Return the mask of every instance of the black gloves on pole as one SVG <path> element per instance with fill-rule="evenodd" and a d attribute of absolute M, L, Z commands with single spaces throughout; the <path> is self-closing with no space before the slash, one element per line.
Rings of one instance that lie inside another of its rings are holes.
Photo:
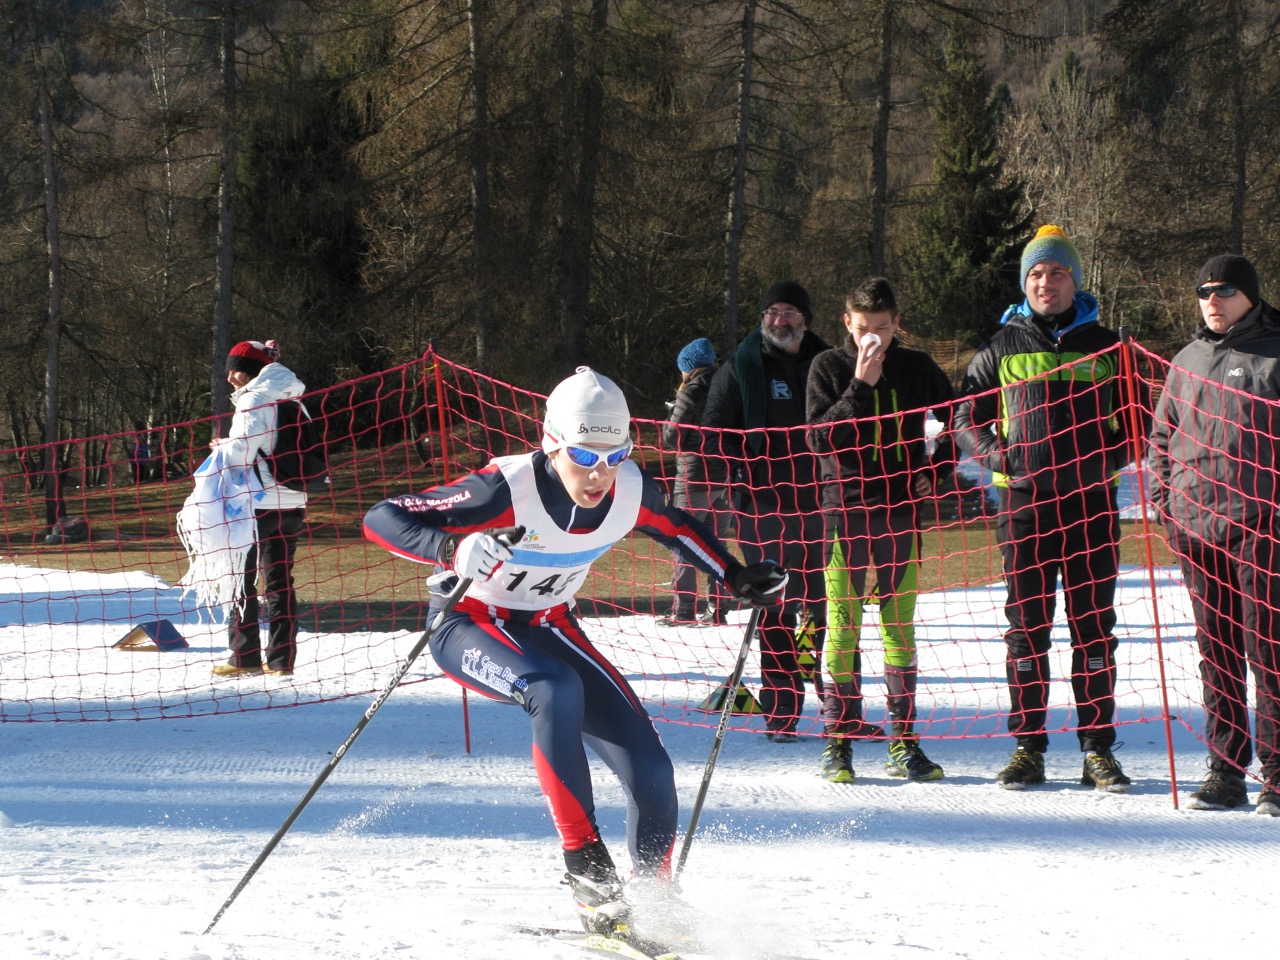
<path fill-rule="evenodd" d="M 757 606 L 771 606 L 783 602 L 784 588 L 788 580 L 788 572 L 773 561 L 764 561 L 746 566 L 736 565 L 726 571 L 725 582 L 736 597 Z"/>

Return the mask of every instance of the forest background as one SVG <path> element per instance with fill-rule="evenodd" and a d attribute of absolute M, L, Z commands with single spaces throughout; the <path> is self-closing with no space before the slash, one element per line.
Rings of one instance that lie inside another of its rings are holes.
<path fill-rule="evenodd" d="M 1169 356 L 1199 321 L 1191 286 L 1209 255 L 1242 251 L 1258 265 L 1265 293 L 1280 264 L 1280 108 L 1279 5 L 1238 0 L 975 0 L 354 0 L 0 0 L 6 42 L 0 64 L 0 441 L 17 446 L 173 424 L 228 411 L 223 359 L 236 340 L 278 338 L 287 364 L 314 389 L 420 357 L 432 342 L 445 356 L 527 389 L 545 390 L 580 363 L 594 364 L 625 385 L 636 416 L 659 418 L 676 382 L 675 353 L 693 337 L 709 336 L 724 358 L 757 323 L 761 291 L 780 278 L 797 278 L 814 294 L 816 332 L 835 343 L 844 291 L 870 274 L 886 273 L 902 291 L 904 330 L 958 378 L 962 353 L 986 336 L 1018 291 L 1017 255 L 1038 224 L 1060 223 L 1076 241 L 1104 323 Z"/>

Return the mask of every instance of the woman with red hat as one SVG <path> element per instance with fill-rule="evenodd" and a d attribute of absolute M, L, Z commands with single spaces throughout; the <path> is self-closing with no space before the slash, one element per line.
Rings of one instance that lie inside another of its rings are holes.
<path fill-rule="evenodd" d="M 246 559 L 242 597 L 233 606 L 229 624 L 228 640 L 232 655 L 227 662 L 213 666 L 212 674 L 222 677 L 239 677 L 263 674 L 285 676 L 293 674 L 296 656 L 296 599 L 293 570 L 298 538 L 304 525 L 307 494 L 276 482 L 267 459 L 276 445 L 279 401 L 295 399 L 305 392 L 305 385 L 279 360 L 280 351 L 276 341 L 243 341 L 232 347 L 227 360 L 227 382 L 232 386 L 233 418 L 226 438 L 214 438 L 210 445 L 219 449 L 226 465 L 247 467 L 251 477 L 257 538 Z M 260 636 L 258 578 L 261 571 L 265 589 L 262 603 L 267 621 L 268 642 L 264 652 Z"/>

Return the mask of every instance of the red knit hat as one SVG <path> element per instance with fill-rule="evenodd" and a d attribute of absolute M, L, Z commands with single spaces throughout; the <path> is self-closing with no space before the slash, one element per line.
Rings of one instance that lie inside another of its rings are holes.
<path fill-rule="evenodd" d="M 270 340 L 264 343 L 257 341 L 242 341 L 231 348 L 227 361 L 227 372 L 239 371 L 254 377 L 267 365 L 278 359 L 281 354 L 275 340 Z"/>

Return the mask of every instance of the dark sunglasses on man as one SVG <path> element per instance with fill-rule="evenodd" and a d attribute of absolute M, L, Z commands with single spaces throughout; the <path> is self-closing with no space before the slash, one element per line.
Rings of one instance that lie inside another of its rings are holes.
<path fill-rule="evenodd" d="M 1212 295 L 1216 295 L 1223 299 L 1235 296 L 1238 291 L 1236 286 L 1229 284 L 1221 284 L 1211 285 L 1207 284 L 1196 287 L 1196 293 L 1199 299 L 1204 300 L 1208 300 Z"/>

